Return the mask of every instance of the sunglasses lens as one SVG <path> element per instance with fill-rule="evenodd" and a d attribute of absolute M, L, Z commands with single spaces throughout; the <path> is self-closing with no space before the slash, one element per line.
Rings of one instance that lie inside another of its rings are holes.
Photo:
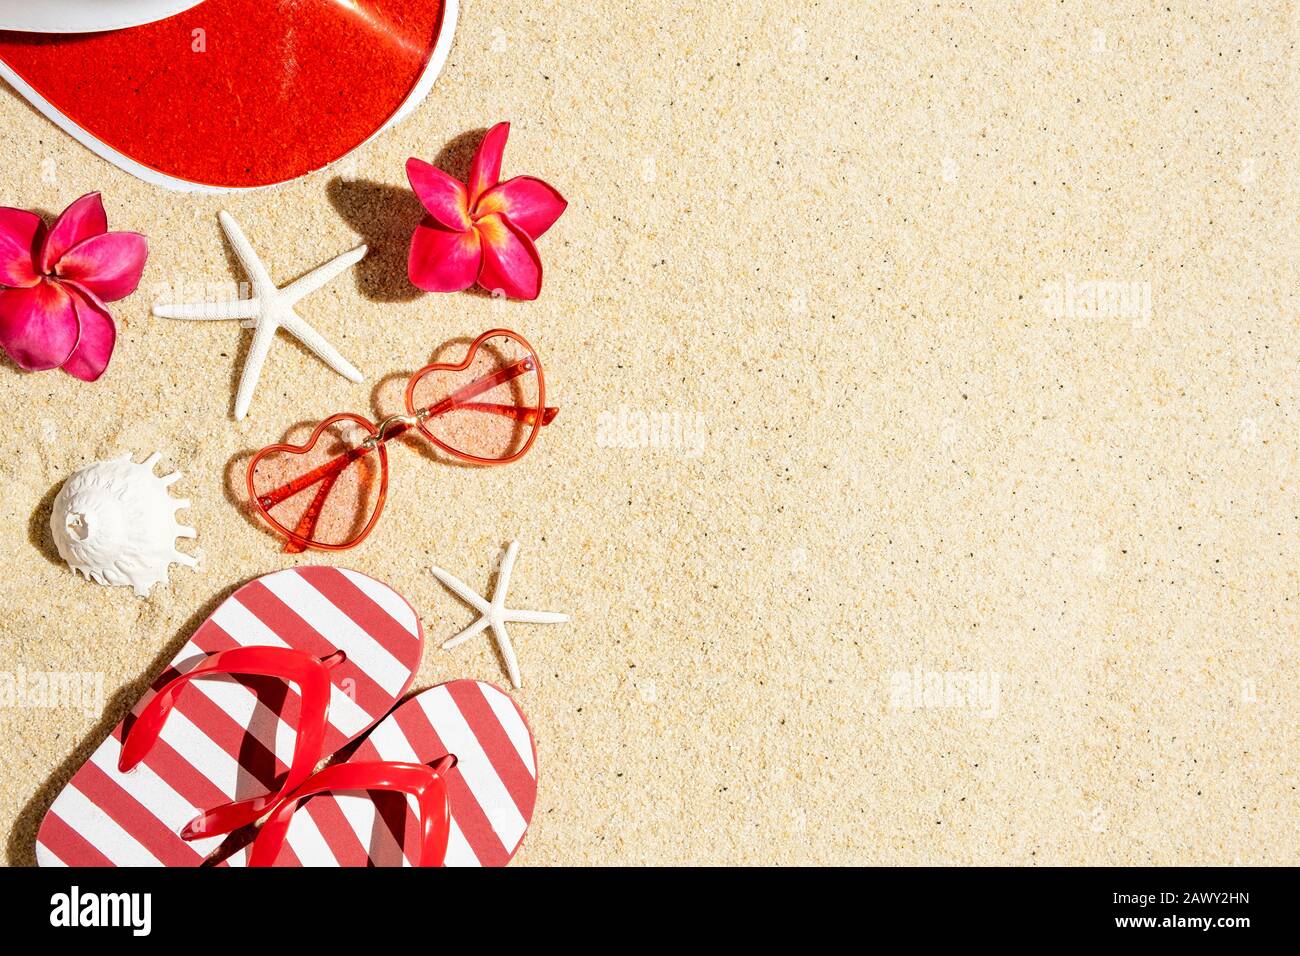
<path fill-rule="evenodd" d="M 317 545 L 341 547 L 355 543 L 367 529 L 380 500 L 383 463 L 379 450 L 366 450 L 363 444 L 374 430 L 350 419 L 328 421 L 311 447 L 301 451 L 279 450 L 266 454 L 253 466 L 252 481 L 258 509 L 282 530 L 289 531 Z M 310 434 L 300 437 L 305 444 Z"/>
<path fill-rule="evenodd" d="M 538 358 L 526 346 L 510 336 L 498 335 L 481 342 L 468 366 L 464 370 L 431 369 L 417 379 L 409 395 L 412 410 L 431 409 L 431 414 L 420 426 L 427 435 L 464 456 L 487 462 L 509 460 L 521 452 L 541 422 L 543 414 Z"/>

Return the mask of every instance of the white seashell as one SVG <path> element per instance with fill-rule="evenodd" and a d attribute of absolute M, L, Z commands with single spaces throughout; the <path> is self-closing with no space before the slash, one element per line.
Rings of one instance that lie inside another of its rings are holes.
<path fill-rule="evenodd" d="M 91 464 L 75 472 L 65 483 L 54 500 L 50 528 L 59 554 L 74 570 L 102 585 L 132 586 L 138 596 L 147 596 L 153 584 L 167 581 L 169 566 L 174 562 L 194 568 L 197 560 L 175 548 L 176 537 L 195 538 L 195 529 L 177 523 L 174 512 L 189 507 L 189 500 L 172 498 L 167 488 L 181 477 L 179 471 L 159 478 L 152 469 L 162 456 L 156 452 L 140 465 L 133 462 L 130 454 Z"/>

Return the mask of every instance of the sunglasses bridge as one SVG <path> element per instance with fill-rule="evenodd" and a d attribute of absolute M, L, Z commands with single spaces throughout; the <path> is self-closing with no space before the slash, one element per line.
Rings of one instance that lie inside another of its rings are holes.
<path fill-rule="evenodd" d="M 426 407 L 413 414 L 396 414 L 385 419 L 376 426 L 375 432 L 361 443 L 361 447 L 369 449 L 377 448 L 380 444 L 412 427 L 420 424 L 430 416 L 431 410 Z"/>

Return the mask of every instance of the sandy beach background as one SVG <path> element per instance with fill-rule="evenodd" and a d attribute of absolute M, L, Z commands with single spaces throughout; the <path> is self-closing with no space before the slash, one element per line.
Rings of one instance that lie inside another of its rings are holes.
<path fill-rule="evenodd" d="M 505 543 L 522 541 L 511 604 L 573 612 L 571 625 L 514 628 L 541 774 L 538 808 L 517 863 L 1295 864 L 1300 440 L 1297 316 L 1297 14 L 1293 4 L 1143 3 L 513 3 L 466 0 L 446 70 L 417 114 L 340 165 L 277 189 L 228 197 L 180 196 L 132 180 L 60 132 L 7 89 L 0 91 L 0 203 L 55 212 L 86 191 L 103 189 L 111 227 L 145 232 L 152 250 L 141 291 L 115 306 L 121 336 L 108 374 L 94 385 L 1 363 L 0 671 L 102 673 L 105 701 L 91 708 L 0 708 L 0 825 L 8 864 L 32 864 L 35 830 L 55 793 L 215 604 L 251 577 L 306 561 L 347 565 L 393 584 L 420 612 L 430 641 L 415 688 L 458 677 L 507 682 L 490 641 L 436 650 L 474 615 L 428 573 L 435 562 L 484 591 Z M 285 556 L 247 514 L 238 482 L 250 451 L 333 411 L 394 412 L 393 387 L 444 342 L 503 324 L 538 346 L 559 418 L 522 462 L 495 470 L 457 468 L 399 448 L 386 515 L 363 547 L 341 555 Z M 547 278 L 536 303 L 419 293 L 405 279 L 406 246 L 419 213 L 402 171 L 412 154 L 463 173 L 481 130 L 504 118 L 514 123 L 504 173 L 542 176 L 568 197 L 570 210 L 539 243 Z M 53 496 L 73 469 L 108 455 L 159 451 L 181 471 L 201 570 L 179 569 L 146 600 L 75 578 L 56 556 L 46 528 Z M 304 314 L 367 374 L 353 386 L 285 337 L 276 344 L 247 421 L 231 420 L 233 393 L 250 335 L 229 324 L 187 325 L 149 316 L 171 289 L 243 280 L 216 224 L 220 208 L 234 213 L 281 283 L 364 240 L 372 256 L 304 304 Z"/>

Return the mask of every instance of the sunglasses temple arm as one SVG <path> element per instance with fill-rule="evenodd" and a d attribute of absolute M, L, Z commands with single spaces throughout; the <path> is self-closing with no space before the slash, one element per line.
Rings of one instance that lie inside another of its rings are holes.
<path fill-rule="evenodd" d="M 434 404 L 423 409 L 427 418 L 442 414 L 458 406 L 465 404 L 476 397 L 500 384 L 511 380 L 531 370 L 533 363 L 531 358 L 526 358 L 504 369 L 498 370 L 466 384 L 456 391 Z"/>
<path fill-rule="evenodd" d="M 456 408 L 460 410 L 474 411 L 498 415 L 510 418 L 518 422 L 531 425 L 537 422 L 539 416 L 536 408 L 519 406 L 510 404 L 469 402 L 457 404 Z M 542 425 L 549 425 L 558 413 L 558 408 L 552 407 L 545 407 L 540 417 Z"/>
<path fill-rule="evenodd" d="M 467 384 L 438 402 L 423 409 L 426 418 L 435 417 L 456 409 L 470 410 L 502 415 L 531 425 L 536 417 L 536 409 L 496 403 L 482 403 L 471 401 L 484 392 L 533 370 L 535 361 L 530 357 L 521 360 L 508 367 L 489 374 Z M 541 425 L 549 424 L 559 412 L 557 408 L 548 407 L 544 410 Z"/>
<path fill-rule="evenodd" d="M 327 478 L 332 480 L 352 462 L 373 450 L 371 447 L 363 445 L 348 451 L 280 487 L 259 496 L 258 500 L 262 507 L 269 508 L 274 506 Z"/>
<path fill-rule="evenodd" d="M 320 487 L 312 502 L 303 514 L 294 530 L 295 535 L 306 540 L 312 540 L 313 535 L 326 501 L 340 474 L 341 469 L 329 475 L 321 481 Z M 291 539 L 286 545 L 284 549 L 286 553 L 299 553 L 305 550 L 304 546 Z"/>

